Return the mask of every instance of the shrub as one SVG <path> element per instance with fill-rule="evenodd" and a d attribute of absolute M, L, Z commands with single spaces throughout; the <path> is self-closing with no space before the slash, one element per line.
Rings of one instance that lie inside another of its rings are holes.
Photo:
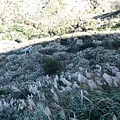
<path fill-rule="evenodd" d="M 45 74 L 51 75 L 54 74 L 58 74 L 62 69 L 62 64 L 58 61 L 54 59 L 50 58 L 47 58 L 46 57 L 44 66 Z"/>

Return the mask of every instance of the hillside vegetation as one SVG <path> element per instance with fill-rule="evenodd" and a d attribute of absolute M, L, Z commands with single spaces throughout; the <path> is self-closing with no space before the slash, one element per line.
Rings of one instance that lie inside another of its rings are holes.
<path fill-rule="evenodd" d="M 1 0 L 0 3 L 0 73 L 0 120 L 120 120 L 120 46 L 120 0 L 44 0 Z"/>
<path fill-rule="evenodd" d="M 65 0 L 35 0 L 37 1 L 29 0 L 19 0 L 21 1 L 13 0 L 3 0 L 5 1 L 0 1 L 0 39 L 3 40 L 14 40 L 18 39 L 19 41 L 24 40 L 29 40 L 37 38 L 49 37 L 57 35 L 63 35 L 69 33 L 79 32 L 96 31 L 101 31 L 109 29 L 110 30 L 115 30 L 119 28 L 119 17 L 119 12 L 110 16 L 106 17 L 99 17 L 99 15 L 101 15 L 119 10 L 120 6 L 119 5 L 119 0 L 80 0 L 82 1 L 76 0 L 77 1 L 71 0 L 73 1 Z"/>

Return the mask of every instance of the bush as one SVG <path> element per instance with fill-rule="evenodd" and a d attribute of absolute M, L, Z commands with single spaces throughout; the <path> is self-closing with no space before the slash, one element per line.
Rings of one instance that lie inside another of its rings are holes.
<path fill-rule="evenodd" d="M 45 74 L 52 75 L 52 74 L 56 74 L 60 73 L 60 72 L 62 69 L 62 64 L 58 61 L 54 59 L 50 58 L 47 58 L 46 57 L 44 66 Z"/>

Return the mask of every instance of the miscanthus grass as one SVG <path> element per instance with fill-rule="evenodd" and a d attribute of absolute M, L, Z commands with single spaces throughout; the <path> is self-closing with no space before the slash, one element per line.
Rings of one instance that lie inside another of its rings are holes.
<path fill-rule="evenodd" d="M 28 85 L 26 89 L 28 89 L 29 93 L 25 98 L 21 99 L 12 98 L 12 96 L 6 103 L 5 99 L 5 95 L 2 100 L 1 98 L 0 105 L 0 119 L 3 120 L 7 119 L 12 120 L 119 120 L 120 118 L 120 94 L 119 79 L 118 79 L 114 76 L 109 75 L 107 74 L 103 74 L 103 80 L 102 78 L 100 79 L 105 81 L 101 84 L 100 84 L 94 80 L 91 79 L 91 80 L 81 74 L 77 73 L 75 78 L 70 78 L 63 75 L 59 76 L 61 77 L 55 76 L 51 76 L 53 77 L 46 75 L 45 77 L 41 78 L 42 82 L 40 81 L 33 82 L 33 84 Z M 11 88 L 14 93 L 19 94 L 21 93 L 21 89 L 12 85 L 10 88 Z M 1 94 L 3 94 L 9 88 L 5 88 L 1 86 Z M 111 80 L 111 76 L 112 78 L 112 83 L 109 79 Z M 114 82 L 115 80 L 116 84 L 115 86 Z M 8 96 L 8 93 L 4 94 Z M 22 95 L 24 94 L 23 92 Z"/>
<path fill-rule="evenodd" d="M 35 105 L 34 103 L 34 106 L 33 111 L 29 111 L 25 110 L 19 117 L 19 120 L 61 120 L 119 120 L 120 118 L 120 91 L 119 93 L 120 88 L 110 87 L 106 86 L 102 86 L 100 90 L 96 90 L 90 91 L 88 93 L 84 90 L 79 89 L 75 89 L 71 91 L 67 91 L 56 93 L 57 97 L 59 98 L 57 101 L 57 102 L 53 99 L 48 99 L 45 101 L 40 102 Z"/>

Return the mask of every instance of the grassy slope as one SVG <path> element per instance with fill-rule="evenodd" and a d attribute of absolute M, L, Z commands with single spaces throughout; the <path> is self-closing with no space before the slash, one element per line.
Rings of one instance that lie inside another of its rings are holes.
<path fill-rule="evenodd" d="M 17 40 L 23 41 L 28 39 L 39 38 L 47 36 L 51 37 L 57 35 L 57 36 L 62 35 L 67 33 L 78 32 L 85 32 L 92 31 L 94 34 L 97 30 L 98 35 L 87 35 L 83 35 L 69 39 L 61 39 L 55 42 L 49 42 L 36 45 L 32 47 L 32 51 L 30 53 L 24 54 L 26 52 L 21 49 L 16 52 L 4 54 L 0 55 L 0 97 L 1 95 L 0 104 L 0 119 L 3 120 L 7 119 L 12 120 L 80 120 L 115 120 L 120 119 L 120 104 L 120 97 L 119 88 L 113 84 L 110 86 L 103 80 L 102 76 L 104 72 L 107 72 L 109 75 L 114 76 L 111 71 L 111 69 L 106 65 L 106 61 L 110 63 L 110 65 L 114 65 L 118 67 L 120 72 L 119 55 L 119 46 L 120 42 L 119 34 L 102 34 L 98 34 L 102 31 L 119 30 L 119 14 L 114 17 L 110 16 L 102 20 L 98 18 L 99 19 L 91 19 L 91 17 L 103 14 L 103 9 L 107 10 L 104 12 L 110 12 L 114 10 L 114 6 L 110 7 L 108 3 L 103 7 L 104 2 L 100 0 L 100 6 L 98 2 L 97 7 L 93 12 L 93 6 L 96 6 L 95 2 L 88 4 L 87 11 L 80 12 L 80 15 L 75 16 L 75 19 L 65 17 L 67 13 L 61 19 L 61 14 L 66 13 L 64 12 L 65 6 L 61 5 L 61 1 L 55 0 L 54 5 L 52 0 L 44 10 L 42 13 L 32 14 L 29 8 L 28 10 L 28 14 L 19 14 L 19 7 L 17 7 L 18 3 L 14 3 L 17 1 L 10 2 L 7 6 L 15 8 L 9 15 L 9 8 L 5 8 L 6 12 L 2 12 L 1 20 L 3 22 L 0 26 L 0 30 L 1 40 L 7 39 L 12 40 L 19 39 Z M 53 61 L 58 67 L 61 71 L 61 67 L 60 63 L 66 67 L 67 67 L 61 75 L 62 77 L 66 79 L 72 83 L 71 87 L 73 87 L 74 80 L 79 86 L 79 88 L 71 90 L 61 92 L 65 86 L 60 80 L 61 78 L 58 73 L 58 79 L 56 75 L 50 76 L 45 75 L 44 67 L 47 68 L 47 74 L 49 74 L 49 70 L 56 73 L 58 72 L 55 67 L 50 64 Z M 86 67 L 93 75 L 92 77 L 98 88 L 91 87 L 87 84 L 79 83 L 76 76 L 79 68 L 78 67 L 85 69 L 79 73 L 83 74 L 86 78 L 85 71 Z M 87 46 L 82 46 L 82 44 L 93 40 L 102 41 L 102 45 L 101 45 L 96 48 Z M 92 65 L 99 63 L 103 68 L 103 70 L 100 76 L 92 69 Z M 98 87 L 98 83 L 94 80 L 97 80 L 104 83 Z M 89 59 L 91 59 L 91 64 L 90 68 L 87 68 L 89 64 Z M 55 87 L 55 81 L 57 79 L 58 88 Z M 31 14 L 34 15 L 34 19 L 31 18 Z M 63 8 L 63 13 L 59 12 Z M 75 13 L 70 12 L 70 16 Z M 81 53 L 81 46 L 83 51 Z M 55 58 L 55 61 L 52 59 L 50 58 Z M 0 4 L 0 5 L 4 5 L 5 3 Z M 38 21 L 40 15 L 40 21 Z M 117 38 L 117 44 L 115 42 Z M 120 84 L 118 81 L 118 87 Z M 90 12 L 92 14 L 87 14 Z M 26 6 L 28 2 L 25 4 Z M 109 9 L 105 9 L 107 7 Z"/>
<path fill-rule="evenodd" d="M 111 16 L 102 20 L 98 18 L 99 19 L 93 19 L 95 16 L 107 13 L 109 13 L 119 8 L 117 1 L 117 0 L 113 2 L 112 0 L 108 2 L 106 1 L 101 1 L 95 2 L 97 1 L 91 1 L 91 2 L 87 0 L 83 2 L 79 2 L 79 1 L 75 2 L 71 1 L 71 3 L 67 2 L 63 3 L 59 0 L 60 1 L 56 0 L 55 1 L 51 0 L 47 4 L 36 1 L 35 3 L 32 3 L 32 1 L 26 2 L 25 0 L 22 2 L 18 2 L 14 1 L 4 2 L 1 3 L 1 13 L 0 38 L 2 40 L 7 39 L 11 40 L 20 39 L 18 40 L 24 39 L 24 40 L 44 37 L 48 37 L 57 35 L 61 35 L 69 33 L 77 32 L 90 31 L 99 31 L 104 30 L 109 28 L 110 30 L 115 29 L 113 30 L 119 29 L 119 14 L 114 17 L 114 18 Z M 43 10 L 42 6 L 44 6 Z"/>

